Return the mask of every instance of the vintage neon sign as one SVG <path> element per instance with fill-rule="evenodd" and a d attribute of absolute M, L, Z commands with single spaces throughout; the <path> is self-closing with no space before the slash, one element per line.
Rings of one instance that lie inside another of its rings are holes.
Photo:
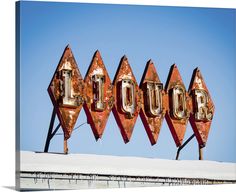
<path fill-rule="evenodd" d="M 67 141 L 71 135 L 79 114 L 83 106 L 85 89 L 84 82 L 79 70 L 72 52 L 69 46 L 67 46 L 64 51 L 56 70 L 48 87 L 48 92 L 54 106 L 52 118 L 56 113 L 59 119 L 60 124 L 64 133 L 64 152 L 66 153 L 68 152 Z M 52 137 L 49 133 L 48 138 Z M 49 147 L 47 146 L 45 150 Z"/>
<path fill-rule="evenodd" d="M 163 120 L 166 112 L 167 107 L 167 103 L 166 96 L 163 86 L 163 85 L 160 80 L 156 70 L 154 64 L 150 59 L 147 63 L 139 86 L 142 91 L 142 99 L 140 112 L 140 116 L 145 128 L 147 134 L 150 141 L 152 145 L 156 144 L 160 131 L 162 123 Z"/>
<path fill-rule="evenodd" d="M 130 139 L 134 128 L 135 123 L 139 113 L 140 97 L 140 91 L 137 83 L 133 73 L 126 56 L 124 56 L 121 60 L 119 65 L 115 76 L 113 82 L 113 88 L 114 86 L 113 93 L 115 98 L 114 105 L 112 110 L 120 130 L 122 136 L 125 143 L 129 142 Z"/>
<path fill-rule="evenodd" d="M 113 87 L 111 83 L 111 81 L 108 74 L 99 51 L 96 51 L 94 55 L 85 77 L 85 80 L 84 78 L 86 88 L 85 97 L 84 109 L 87 116 L 87 120 L 91 127 L 96 140 L 102 137 L 103 132 L 105 128 L 109 115 L 112 109 L 113 103 Z"/>
<path fill-rule="evenodd" d="M 126 56 L 122 57 L 112 84 L 99 52 L 100 51 L 96 51 L 84 79 L 83 80 L 70 48 L 66 47 L 52 80 L 48 88 L 49 94 L 57 114 L 64 133 L 64 138 L 65 144 L 64 151 L 68 152 L 67 141 L 70 136 L 82 106 L 84 107 L 87 117 L 89 123 L 96 139 L 101 138 L 105 128 L 107 120 L 112 110 L 125 143 L 130 140 L 137 117 L 139 113 L 150 141 L 152 145 L 156 144 L 163 120 L 165 118 L 177 147 L 181 146 L 183 141 L 188 121 L 189 120 L 200 146 L 205 146 L 214 112 L 214 105 L 199 69 L 195 69 L 192 78 L 188 92 L 186 90 L 176 64 L 171 66 L 167 81 L 164 88 L 159 78 L 152 60 L 148 61 L 139 87 L 135 78 Z"/>
<path fill-rule="evenodd" d="M 215 108 L 209 92 L 207 88 L 204 80 L 198 68 L 196 68 L 193 72 L 191 82 L 189 86 L 189 93 L 192 97 L 192 111 L 191 111 L 189 120 L 192 127 L 195 135 L 200 146 L 203 147 L 206 145 L 207 140 L 210 128 L 214 113 Z"/>
<path fill-rule="evenodd" d="M 180 74 L 178 69 L 176 65 L 175 64 L 171 66 L 168 78 L 165 87 L 165 91 L 168 96 L 168 101 L 169 106 L 165 115 L 166 120 L 169 127 L 174 140 L 177 147 L 181 146 L 184 138 L 191 108 L 190 107 L 190 98 L 186 90 L 184 85 Z"/>

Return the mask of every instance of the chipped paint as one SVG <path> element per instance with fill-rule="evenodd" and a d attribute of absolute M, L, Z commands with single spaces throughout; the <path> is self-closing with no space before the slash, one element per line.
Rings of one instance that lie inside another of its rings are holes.
<path fill-rule="evenodd" d="M 50 83 L 48 87 L 48 92 L 54 106 L 61 125 L 64 133 L 64 139 L 65 141 L 70 138 L 72 132 L 77 119 L 83 104 L 84 96 L 84 85 L 82 77 L 79 71 L 75 60 L 72 52 L 69 46 L 67 46 L 64 51 L 56 70 Z M 64 77 L 60 74 L 64 71 L 63 70 L 71 71 L 71 75 L 69 79 L 72 82 L 67 85 L 71 87 L 67 87 L 72 94 L 69 97 L 74 101 L 71 103 L 65 104 L 63 99 L 65 98 L 65 79 L 63 80 Z M 65 151 L 66 153 L 68 149 L 66 147 Z"/>
<path fill-rule="evenodd" d="M 87 89 L 86 94 L 87 99 L 84 105 L 85 112 L 87 116 L 88 120 L 88 122 L 90 125 L 94 134 L 96 140 L 102 137 L 106 124 L 112 108 L 114 99 L 113 98 L 113 93 L 111 81 L 106 69 L 99 51 L 96 51 L 89 67 L 84 81 Z M 105 79 L 104 80 L 103 88 L 102 86 L 99 90 L 99 92 L 101 92 L 99 96 L 102 96 L 103 100 L 100 102 L 103 102 L 99 105 L 100 109 L 96 107 L 96 99 L 98 98 L 94 98 L 97 93 L 97 90 L 94 90 L 95 82 L 93 81 L 94 75 L 103 75 Z"/>
<path fill-rule="evenodd" d="M 195 118 L 196 110 L 197 106 L 196 106 L 194 98 L 194 90 L 203 90 L 208 94 L 208 98 L 207 107 L 210 113 L 211 112 L 212 113 L 212 117 L 213 117 L 215 108 L 214 104 L 212 100 L 209 92 L 201 74 L 200 70 L 197 68 L 193 71 L 192 78 L 192 79 L 189 86 L 189 94 L 191 95 L 192 99 L 192 103 L 193 107 L 191 112 L 190 115 L 190 123 L 196 136 L 198 142 L 200 146 L 204 147 L 206 144 L 211 125 L 212 120 L 200 120 L 200 121 Z"/>
<path fill-rule="evenodd" d="M 122 57 L 112 84 L 100 54 L 99 51 L 96 51 L 87 72 L 84 81 L 81 75 L 72 52 L 69 46 L 67 46 L 62 56 L 51 81 L 48 87 L 48 92 L 54 106 L 64 133 L 64 141 L 65 151 L 67 151 L 67 141 L 70 137 L 79 114 L 83 105 L 89 123 L 96 139 L 101 138 L 111 111 L 112 110 L 125 143 L 129 142 L 139 113 L 152 146 L 156 143 L 160 132 L 164 115 L 177 147 L 181 146 L 183 141 L 188 121 L 189 120 L 199 144 L 201 147 L 205 146 L 208 136 L 215 108 L 208 90 L 199 69 L 194 70 L 188 92 L 186 90 L 176 64 L 171 66 L 164 90 L 154 65 L 151 59 L 147 64 L 141 81 L 139 87 L 126 56 Z"/>
<path fill-rule="evenodd" d="M 130 139 L 133 131 L 133 129 L 139 113 L 141 103 L 140 98 L 140 91 L 138 85 L 134 76 L 131 68 L 128 62 L 127 56 L 123 56 L 118 67 L 116 74 L 113 81 L 114 91 L 114 96 L 116 101 L 112 110 L 116 120 L 121 132 L 123 139 L 125 143 L 129 142 Z M 121 97 L 121 81 L 122 81 L 125 76 L 125 79 L 129 79 L 133 82 L 134 90 L 134 99 L 135 103 L 132 104 L 135 105 L 134 114 L 131 116 L 122 110 Z"/>
<path fill-rule="evenodd" d="M 171 66 L 168 78 L 166 84 L 165 88 L 166 94 L 168 94 L 169 107 L 168 108 L 165 117 L 168 125 L 170 129 L 172 135 L 174 139 L 176 146 L 178 147 L 182 144 L 186 130 L 187 125 L 188 121 L 188 116 L 185 118 L 178 119 L 173 116 L 173 111 L 172 106 L 173 108 L 172 97 L 172 91 L 175 86 L 178 85 L 182 86 L 185 89 L 182 79 L 178 70 L 177 66 L 175 64 Z M 190 110 L 190 101 L 191 101 L 187 92 L 186 93 L 186 109 L 188 114 L 189 114 Z"/>
<path fill-rule="evenodd" d="M 104 73 L 103 69 L 101 68 L 96 68 L 98 69 L 94 69 L 94 70 L 91 74 L 91 75 L 98 74 L 103 75 Z"/>
<path fill-rule="evenodd" d="M 152 145 L 156 144 L 160 131 L 162 124 L 163 118 L 164 118 L 167 106 L 166 105 L 165 98 L 166 96 L 164 90 L 161 91 L 161 95 L 162 99 L 161 106 L 162 110 L 160 114 L 156 116 L 150 115 L 148 112 L 146 98 L 147 100 L 147 90 L 145 86 L 146 83 L 149 82 L 161 83 L 161 82 L 155 68 L 154 63 L 150 60 L 149 60 L 146 65 L 145 70 L 143 74 L 143 76 L 139 86 L 142 91 L 142 96 L 141 105 L 140 116 L 150 141 Z"/>

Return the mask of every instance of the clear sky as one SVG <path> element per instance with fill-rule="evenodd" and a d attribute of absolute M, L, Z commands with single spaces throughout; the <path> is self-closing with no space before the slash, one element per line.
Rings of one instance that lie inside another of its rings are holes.
<path fill-rule="evenodd" d="M 66 45 L 70 44 L 81 74 L 84 77 L 94 53 L 98 48 L 100 52 L 111 79 L 113 79 L 121 57 L 125 54 L 127 57 L 139 85 L 146 63 L 151 58 L 154 62 L 160 79 L 164 85 L 171 65 L 176 62 L 186 88 L 188 88 L 194 68 L 199 67 L 215 105 L 215 113 L 204 154 L 204 159 L 220 161 L 236 162 L 236 102 L 235 98 L 236 84 L 236 9 L 191 8 L 147 6 L 110 5 L 98 4 L 62 3 L 21 2 L 20 24 L 20 89 L 20 124 L 21 150 L 43 151 L 47 134 L 53 106 L 47 92 L 47 88 Z M 68 142 L 70 153 L 80 153 L 146 157 L 174 159 L 177 149 L 166 122 L 164 119 L 157 145 L 151 146 L 140 117 L 138 118 L 129 144 L 124 144 L 116 122 L 111 112 L 102 139 L 96 142 L 90 127 L 87 123 L 74 131 Z M 198 146 L 195 138 L 181 151 L 180 159 L 198 159 Z M 49 151 L 63 152 L 63 135 L 57 135 L 52 139 Z M 85 112 L 81 110 L 76 126 L 86 122 Z M 185 140 L 193 133 L 190 123 L 188 123 Z"/>

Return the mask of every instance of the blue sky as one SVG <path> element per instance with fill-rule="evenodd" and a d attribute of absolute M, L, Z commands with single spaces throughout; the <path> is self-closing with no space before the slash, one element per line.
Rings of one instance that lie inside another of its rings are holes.
<path fill-rule="evenodd" d="M 165 84 L 171 65 L 176 62 L 186 88 L 188 88 L 194 68 L 199 67 L 212 97 L 216 109 L 207 144 L 204 150 L 204 159 L 210 160 L 236 162 L 236 117 L 236 102 L 235 98 L 236 88 L 236 9 L 193 8 L 146 6 L 110 5 L 98 4 L 21 2 L 20 25 L 20 84 L 21 88 L 20 99 L 20 124 L 21 150 L 43 151 L 53 106 L 47 92 L 47 88 L 66 45 L 70 44 L 81 74 L 84 77 L 94 53 L 98 49 L 102 56 L 111 80 L 113 79 L 121 57 L 125 54 L 127 56 L 137 81 L 139 83 L 145 67 L 146 62 L 150 59 L 154 61 L 160 80 Z M 174 159 L 176 154 L 176 147 L 166 122 L 164 119 L 157 145 L 151 146 L 140 118 L 136 122 L 131 140 L 128 144 L 124 143 L 113 115 L 111 112 L 102 139 L 96 142 L 89 125 L 87 124 L 74 131 L 68 143 L 70 153 L 83 153 L 160 158 Z M 198 147 L 196 139 L 193 139 L 186 148 L 181 151 L 180 159 L 198 159 Z M 52 138 L 49 151 L 63 152 L 63 136 L 59 135 Z M 85 112 L 81 110 L 76 126 L 86 122 Z M 185 136 L 185 141 L 193 132 L 189 122 Z"/>

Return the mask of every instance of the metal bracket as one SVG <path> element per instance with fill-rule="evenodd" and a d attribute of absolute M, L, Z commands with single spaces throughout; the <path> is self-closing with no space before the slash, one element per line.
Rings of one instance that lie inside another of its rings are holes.
<path fill-rule="evenodd" d="M 195 134 L 192 135 L 178 148 L 176 156 L 176 160 L 180 159 L 179 158 L 179 154 L 182 149 L 195 137 Z M 203 160 L 203 150 L 204 146 L 198 145 L 199 147 L 199 160 Z"/>

